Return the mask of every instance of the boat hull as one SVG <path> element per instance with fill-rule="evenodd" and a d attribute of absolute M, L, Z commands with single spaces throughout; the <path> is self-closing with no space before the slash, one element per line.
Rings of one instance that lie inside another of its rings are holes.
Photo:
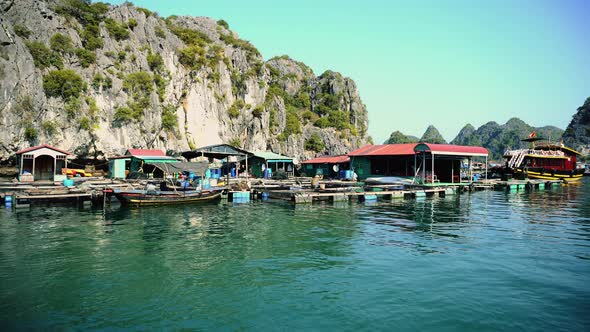
<path fill-rule="evenodd" d="M 580 181 L 584 175 L 584 169 L 578 169 L 570 171 L 555 170 L 553 171 L 549 170 L 535 169 L 528 169 L 518 168 L 514 169 L 514 173 L 533 179 L 554 180 L 560 180 L 570 182 Z"/>
<path fill-rule="evenodd" d="M 126 192 L 122 191 L 120 192 L 115 192 L 114 194 L 121 203 L 125 205 L 137 206 L 160 205 L 186 204 L 195 203 L 202 203 L 211 202 L 221 199 L 221 191 L 186 192 L 160 192 L 152 193 L 133 191 Z"/>

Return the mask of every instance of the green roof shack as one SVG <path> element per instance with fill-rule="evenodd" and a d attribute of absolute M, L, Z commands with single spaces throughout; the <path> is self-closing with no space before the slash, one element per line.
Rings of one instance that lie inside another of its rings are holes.
<path fill-rule="evenodd" d="M 249 162 L 251 173 L 254 177 L 260 178 L 264 177 L 264 169 L 271 169 L 273 174 L 279 170 L 283 170 L 290 176 L 294 176 L 294 162 L 293 158 L 274 153 L 275 152 L 251 152 L 251 154 L 249 157 Z"/>
<path fill-rule="evenodd" d="M 176 163 L 180 161 L 172 157 L 166 156 L 164 152 L 160 150 L 146 149 L 128 149 L 124 155 L 110 158 L 109 165 L 109 173 L 111 178 L 127 178 L 130 173 L 144 173 L 152 177 L 156 178 L 160 177 L 161 170 L 153 166 L 153 164 L 164 163 Z"/>

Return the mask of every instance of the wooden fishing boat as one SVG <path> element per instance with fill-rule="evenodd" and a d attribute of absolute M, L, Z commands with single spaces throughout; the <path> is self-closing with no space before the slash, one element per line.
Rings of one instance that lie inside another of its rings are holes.
<path fill-rule="evenodd" d="M 114 189 L 113 194 L 122 204 L 127 205 L 141 206 L 144 205 L 164 205 L 175 204 L 198 203 L 210 202 L 215 201 L 221 198 L 221 190 L 204 190 L 182 191 L 169 191 L 153 190 L 149 189 L 145 190 L 120 190 Z"/>
<path fill-rule="evenodd" d="M 508 172 L 512 173 L 515 177 L 548 180 L 562 180 L 568 182 L 573 182 L 581 180 L 585 171 L 583 168 L 577 168 L 576 163 L 577 157 L 581 155 L 579 152 L 567 147 L 562 143 L 554 143 L 535 137 L 534 133 L 527 139 L 522 140 L 531 143 L 530 149 L 507 150 L 504 154 L 506 161 L 505 167 Z"/>

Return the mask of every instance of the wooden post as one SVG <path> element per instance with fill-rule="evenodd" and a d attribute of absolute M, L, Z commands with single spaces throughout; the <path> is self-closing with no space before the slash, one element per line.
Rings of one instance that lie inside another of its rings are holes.
<path fill-rule="evenodd" d="M 55 180 L 56 170 L 56 156 L 52 157 L 54 158 L 54 162 L 53 175 L 53 180 Z"/>
<path fill-rule="evenodd" d="M 33 180 L 35 180 L 35 163 L 36 157 L 33 157 L 32 170 Z"/>
<path fill-rule="evenodd" d="M 248 172 L 248 155 L 246 155 L 245 163 L 246 171 L 246 181 L 248 181 L 248 175 L 249 177 Z"/>

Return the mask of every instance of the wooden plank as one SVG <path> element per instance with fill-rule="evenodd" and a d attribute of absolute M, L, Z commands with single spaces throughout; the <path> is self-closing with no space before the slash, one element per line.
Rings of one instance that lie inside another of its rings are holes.
<path fill-rule="evenodd" d="M 30 199 L 53 199 L 72 198 L 76 198 L 91 197 L 91 193 L 78 193 L 74 194 L 67 194 L 45 195 L 18 195 L 14 196 L 17 198 Z"/>

